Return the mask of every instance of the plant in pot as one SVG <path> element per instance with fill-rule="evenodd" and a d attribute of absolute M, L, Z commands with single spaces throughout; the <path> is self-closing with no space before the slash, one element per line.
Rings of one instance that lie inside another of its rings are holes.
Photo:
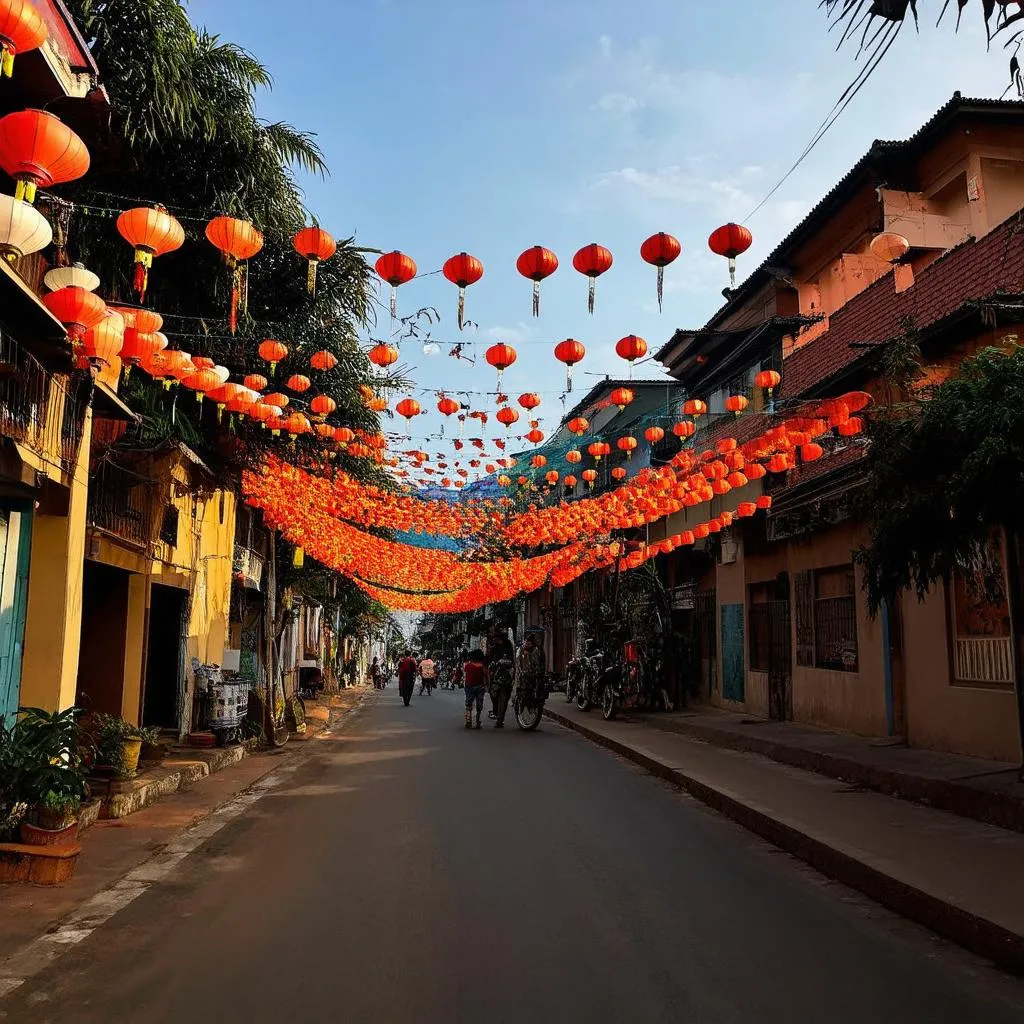
<path fill-rule="evenodd" d="M 0 842 L 16 840 L 19 824 L 28 809 L 28 802 L 24 799 L 23 785 L 26 768 L 30 761 L 24 735 L 16 730 L 14 725 L 8 726 L 0 715 Z"/>
<path fill-rule="evenodd" d="M 169 745 L 160 741 L 160 730 L 155 727 L 140 727 L 137 731 L 142 742 L 140 760 L 146 762 L 160 762 L 169 754 Z"/>
<path fill-rule="evenodd" d="M 98 769 L 109 771 L 119 780 L 130 780 L 136 776 L 145 731 L 118 716 L 106 714 L 98 714 L 91 717 L 90 727 L 95 747 L 95 763 Z"/>

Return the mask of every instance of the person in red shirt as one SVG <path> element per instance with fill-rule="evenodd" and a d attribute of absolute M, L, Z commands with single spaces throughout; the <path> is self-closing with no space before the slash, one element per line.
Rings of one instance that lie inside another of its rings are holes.
<path fill-rule="evenodd" d="M 411 653 L 406 653 L 397 666 L 397 671 L 399 690 L 405 706 L 409 706 L 414 687 L 415 680 L 418 670 L 418 663 Z"/>
<path fill-rule="evenodd" d="M 481 729 L 481 718 L 484 696 L 488 686 L 489 673 L 486 665 L 483 651 L 475 648 L 469 655 L 463 667 L 463 672 L 465 691 L 465 729 L 473 728 L 473 708 L 475 704 L 475 728 Z"/>

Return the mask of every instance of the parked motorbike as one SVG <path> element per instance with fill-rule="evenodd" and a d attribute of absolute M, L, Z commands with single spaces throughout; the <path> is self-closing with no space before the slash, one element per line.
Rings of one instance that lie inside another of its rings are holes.
<path fill-rule="evenodd" d="M 631 640 L 622 645 L 612 663 L 605 669 L 602 690 L 601 705 L 604 720 L 613 720 L 621 709 L 637 708 L 648 699 L 648 685 L 641 648 L 639 644 Z"/>
<path fill-rule="evenodd" d="M 577 708 L 582 711 L 589 711 L 591 707 L 601 704 L 604 681 L 604 671 L 606 656 L 604 650 L 598 650 L 591 654 L 585 655 L 581 658 L 582 666 L 578 687 L 576 702 Z"/>
<path fill-rule="evenodd" d="M 586 638 L 583 643 L 583 653 L 573 658 L 568 662 L 565 691 L 567 703 L 575 703 L 579 697 L 588 665 L 588 658 L 593 641 Z"/>

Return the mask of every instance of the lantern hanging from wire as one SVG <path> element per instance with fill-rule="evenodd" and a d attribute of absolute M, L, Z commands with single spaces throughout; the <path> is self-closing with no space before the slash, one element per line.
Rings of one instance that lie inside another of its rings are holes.
<path fill-rule="evenodd" d="M 420 414 L 421 410 L 420 403 L 416 400 L 412 398 L 404 398 L 395 406 L 395 411 L 406 420 L 407 428 L 407 432 L 411 434 L 411 422 L 414 417 Z"/>
<path fill-rule="evenodd" d="M 659 426 L 654 425 L 646 428 L 644 432 L 645 439 L 651 444 L 655 444 L 661 441 L 665 437 L 665 432 L 663 428 Z"/>
<path fill-rule="evenodd" d="M 121 314 L 111 309 L 106 309 L 102 319 L 91 327 L 84 335 L 78 361 L 80 368 L 92 367 L 96 371 L 112 366 L 124 346 L 125 322 Z"/>
<path fill-rule="evenodd" d="M 324 372 L 332 370 L 337 364 L 338 361 L 334 354 L 327 350 L 319 350 L 310 357 L 310 364 L 313 369 Z"/>
<path fill-rule="evenodd" d="M 10 78 L 12 74 L 15 55 L 39 48 L 45 42 L 49 34 L 47 26 L 42 16 L 30 0 L 0 0 L 0 75 Z"/>
<path fill-rule="evenodd" d="M 611 402 L 618 407 L 621 412 L 634 400 L 634 393 L 630 388 L 620 387 L 613 390 L 609 397 Z"/>
<path fill-rule="evenodd" d="M 503 372 L 517 360 L 516 350 L 510 345 L 503 343 L 497 343 L 486 350 L 485 357 L 487 362 L 497 369 L 497 385 L 499 390 L 501 389 Z"/>
<path fill-rule="evenodd" d="M 531 410 L 537 407 L 541 404 L 541 397 L 536 393 L 524 393 L 519 396 L 518 403 L 523 409 Z"/>
<path fill-rule="evenodd" d="M 311 295 L 315 294 L 317 270 L 319 263 L 331 258 L 336 252 L 337 246 L 333 237 L 320 227 L 315 225 L 301 228 L 294 237 L 294 247 L 297 253 L 307 260 L 307 292 Z"/>
<path fill-rule="evenodd" d="M 181 224 L 161 206 L 135 208 L 122 212 L 116 222 L 119 233 L 134 249 L 133 288 L 140 302 L 144 301 L 148 285 L 149 274 L 154 258 L 180 248 L 184 241 L 184 230 Z"/>
<path fill-rule="evenodd" d="M 337 407 L 336 403 L 331 397 L 324 395 L 317 395 L 310 401 L 310 410 L 319 417 L 326 417 L 335 411 Z"/>
<path fill-rule="evenodd" d="M 781 375 L 777 370 L 768 369 L 759 371 L 755 376 L 754 382 L 757 387 L 765 390 L 770 398 L 774 389 L 778 386 L 781 381 Z"/>
<path fill-rule="evenodd" d="M 272 377 L 276 370 L 277 365 L 288 356 L 289 350 L 285 344 L 277 340 L 272 339 L 268 339 L 261 342 L 258 348 L 258 355 L 264 361 L 270 364 L 270 373 Z"/>
<path fill-rule="evenodd" d="M 247 261 L 262 250 L 264 242 L 263 234 L 250 222 L 226 216 L 218 216 L 207 223 L 205 231 L 206 237 L 223 255 L 231 276 L 231 294 L 229 310 L 229 329 L 232 334 L 236 334 L 238 315 L 246 313 L 248 288 Z"/>
<path fill-rule="evenodd" d="M 731 222 L 716 229 L 709 237 L 708 244 L 711 251 L 716 254 L 727 259 L 730 277 L 730 288 L 735 288 L 736 268 L 736 258 L 748 250 L 752 242 L 751 232 L 744 226 Z"/>
<path fill-rule="evenodd" d="M 395 250 L 379 257 L 375 265 L 376 272 L 381 279 L 391 285 L 390 306 L 390 313 L 393 320 L 397 317 L 397 290 L 399 286 L 415 278 L 417 271 L 416 263 L 412 258 L 399 251 Z"/>
<path fill-rule="evenodd" d="M 508 429 L 513 424 L 519 420 L 520 416 L 519 411 L 510 406 L 503 406 L 496 414 L 496 419 Z"/>
<path fill-rule="evenodd" d="M 568 422 L 567 426 L 570 432 L 578 436 L 582 436 L 590 426 L 589 421 L 584 417 L 578 416 L 573 418 Z"/>
<path fill-rule="evenodd" d="M 367 355 L 370 362 L 384 370 L 398 361 L 399 355 L 398 349 L 385 343 L 379 343 L 371 348 Z"/>
<path fill-rule="evenodd" d="M 748 408 L 749 401 L 744 395 L 731 395 L 726 398 L 724 405 L 727 411 L 731 412 L 738 416 Z"/>
<path fill-rule="evenodd" d="M 92 292 L 80 287 L 69 286 L 47 294 L 43 299 L 44 305 L 64 327 L 75 352 L 79 352 L 86 332 L 101 322 L 106 315 L 107 307 L 104 301 Z"/>
<path fill-rule="evenodd" d="M 49 221 L 33 206 L 10 195 L 0 194 L 0 255 L 12 262 L 46 248 L 53 240 L 53 232 Z M 71 280 L 63 280 L 51 287 L 55 290 L 73 284 L 84 288 L 84 283 Z M 85 290 L 92 291 L 100 282 L 96 277 L 96 284 Z M 48 278 L 54 271 L 47 273 Z"/>
<path fill-rule="evenodd" d="M 260 374 L 250 374 L 245 377 L 243 382 L 245 387 L 256 392 L 262 392 L 268 385 L 268 379 L 264 376 Z"/>
<path fill-rule="evenodd" d="M 309 378 L 304 375 L 298 374 L 294 374 L 288 378 L 285 386 L 290 390 L 300 394 L 308 390 L 311 386 L 311 382 Z"/>
<path fill-rule="evenodd" d="M 681 252 L 681 244 L 675 237 L 664 232 L 658 232 L 647 239 L 641 244 L 640 253 L 643 260 L 657 268 L 657 297 L 659 312 L 662 312 L 664 268 L 676 260 Z"/>
<path fill-rule="evenodd" d="M 632 378 L 633 363 L 647 354 L 648 348 L 646 341 L 637 335 L 629 335 L 620 339 L 616 345 L 616 354 L 629 363 L 629 374 Z"/>
<path fill-rule="evenodd" d="M 570 338 L 559 342 L 554 349 L 555 358 L 566 365 L 566 392 L 572 392 L 572 368 L 584 358 L 586 351 L 585 347 L 581 342 Z"/>
<path fill-rule="evenodd" d="M 0 119 L 0 167 L 16 181 L 15 198 L 34 203 L 37 187 L 48 187 L 80 178 L 88 171 L 90 164 L 89 152 L 81 138 L 53 114 L 40 110 L 29 109 L 10 113 Z"/>
<path fill-rule="evenodd" d="M 539 245 L 535 245 L 522 253 L 518 258 L 516 266 L 519 273 L 533 282 L 532 312 L 534 317 L 539 316 L 540 306 L 540 282 L 552 274 L 558 269 L 558 259 L 554 252 Z"/>
<path fill-rule="evenodd" d="M 620 481 L 626 477 L 627 471 L 625 467 L 619 466 L 611 468 L 610 474 L 614 480 Z"/>
<path fill-rule="evenodd" d="M 613 256 L 609 249 L 596 243 L 591 243 L 578 250 L 573 259 L 573 266 L 580 273 L 588 277 L 589 281 L 588 290 L 588 311 L 593 315 L 597 277 L 606 272 L 613 265 Z"/>
<path fill-rule="evenodd" d="M 707 405 L 702 399 L 688 399 L 683 403 L 682 410 L 685 415 L 696 417 L 706 414 L 707 410 Z"/>
<path fill-rule="evenodd" d="M 442 271 L 446 279 L 457 286 L 458 292 L 457 322 L 460 330 L 464 327 L 465 294 L 466 288 L 480 280 L 484 272 L 483 264 L 480 260 L 464 252 L 451 257 L 444 263 Z"/>
<path fill-rule="evenodd" d="M 82 263 L 75 263 L 67 266 L 51 268 L 44 276 L 44 283 L 48 289 L 54 291 L 67 286 L 75 286 L 82 287 L 89 291 L 94 291 L 101 285 L 99 276 L 85 268 Z M 4 199 L 11 199 L 0 194 L 0 204 L 2 204 Z M 0 229 L 0 242 L 2 242 L 2 229 Z M 0 226 L 4 219 L 0 215 Z M 0 205 L 0 211 L 4 208 Z"/>

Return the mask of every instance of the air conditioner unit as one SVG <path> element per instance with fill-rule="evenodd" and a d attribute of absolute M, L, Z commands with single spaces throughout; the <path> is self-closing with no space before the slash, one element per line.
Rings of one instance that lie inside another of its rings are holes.
<path fill-rule="evenodd" d="M 738 544 L 734 541 L 723 541 L 721 547 L 721 564 L 732 564 L 737 561 L 738 551 Z"/>

